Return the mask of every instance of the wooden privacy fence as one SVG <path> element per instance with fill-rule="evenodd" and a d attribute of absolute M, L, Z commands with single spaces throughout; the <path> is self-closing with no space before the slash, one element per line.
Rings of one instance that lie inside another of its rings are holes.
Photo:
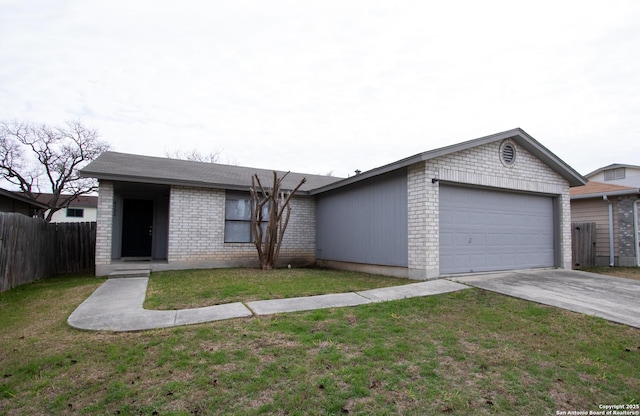
<path fill-rule="evenodd" d="M 0 213 L 0 292 L 40 279 L 49 277 L 57 274 L 87 272 L 94 272 L 94 262 L 96 227 L 96 222 L 70 223 L 47 223 L 42 220 L 15 213 Z"/>
<path fill-rule="evenodd" d="M 594 267 L 596 264 L 596 223 L 572 223 L 572 260 L 573 268 L 577 269 L 585 267 Z"/>

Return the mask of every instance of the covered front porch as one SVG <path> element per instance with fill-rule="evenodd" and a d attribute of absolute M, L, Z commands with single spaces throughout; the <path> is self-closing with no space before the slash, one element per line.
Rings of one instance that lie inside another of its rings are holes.
<path fill-rule="evenodd" d="M 108 258 L 96 263 L 96 275 L 108 275 L 114 272 L 125 270 L 148 270 L 152 271 L 164 269 L 168 264 L 169 214 L 170 186 L 166 185 L 148 184 L 125 182 L 112 182 L 108 183 L 101 183 L 101 200 L 99 206 L 100 226 L 105 227 L 111 236 L 111 241 L 106 244 L 110 249 Z M 107 216 L 110 220 L 108 224 L 103 221 Z"/>

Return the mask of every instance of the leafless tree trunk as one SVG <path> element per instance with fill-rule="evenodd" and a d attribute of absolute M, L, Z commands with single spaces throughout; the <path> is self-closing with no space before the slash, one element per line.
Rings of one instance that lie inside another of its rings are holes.
<path fill-rule="evenodd" d="M 110 148 L 107 143 L 99 140 L 97 132 L 87 128 L 78 121 L 70 121 L 63 127 L 55 127 L 30 123 L 10 122 L 0 122 L 0 177 L 19 189 L 26 198 L 36 201 L 41 193 L 51 193 L 48 201 L 38 201 L 49 206 L 49 210 L 45 220 L 50 221 L 53 214 L 57 211 L 68 206 L 70 202 L 79 196 L 91 193 L 97 190 L 97 182 L 89 178 L 83 178 L 78 175 L 78 170 Z"/>
<path fill-rule="evenodd" d="M 274 170 L 273 175 L 273 186 L 269 188 L 264 188 L 257 174 L 253 175 L 250 191 L 252 199 L 252 237 L 257 250 L 261 269 L 266 270 L 274 269 L 278 259 L 282 242 L 290 217 L 291 210 L 290 203 L 291 199 L 297 190 L 306 182 L 306 178 L 302 179 L 298 185 L 291 191 L 281 190 L 281 184 L 289 172 L 279 178 Z"/>

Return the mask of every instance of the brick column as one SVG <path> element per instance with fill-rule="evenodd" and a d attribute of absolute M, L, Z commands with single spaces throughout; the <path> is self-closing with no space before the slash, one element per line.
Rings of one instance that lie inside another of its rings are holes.
<path fill-rule="evenodd" d="M 438 183 L 432 183 L 432 179 L 436 177 L 436 172 L 428 169 L 425 163 L 419 163 L 409 167 L 407 176 L 408 222 L 408 260 L 409 278 L 424 280 L 439 277 L 439 188 Z"/>
<path fill-rule="evenodd" d="M 632 267 L 636 265 L 636 255 L 635 248 L 636 240 L 634 224 L 633 205 L 637 197 L 633 196 L 623 196 L 618 197 L 617 206 L 618 232 L 618 243 L 616 248 L 619 266 L 626 267 Z"/>
<path fill-rule="evenodd" d="M 570 270 L 572 269 L 572 251 L 571 228 L 570 194 L 568 188 L 559 197 L 560 219 L 559 217 L 560 225 L 559 223 L 560 231 L 560 263 L 559 267 Z"/>
<path fill-rule="evenodd" d="M 112 182 L 100 180 L 99 185 L 99 194 L 97 212 L 96 241 L 95 261 L 96 269 L 96 276 L 105 275 L 101 270 L 101 266 L 107 266 L 111 264 L 112 254 L 112 238 L 113 216 L 113 211 L 114 191 Z"/>

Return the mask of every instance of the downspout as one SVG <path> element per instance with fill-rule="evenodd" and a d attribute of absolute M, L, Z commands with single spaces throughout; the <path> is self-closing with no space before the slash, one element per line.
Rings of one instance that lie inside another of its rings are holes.
<path fill-rule="evenodd" d="M 603 200 L 609 204 L 608 210 L 609 220 L 609 237 L 610 245 L 609 243 L 610 249 L 610 260 L 609 267 L 614 267 L 615 262 L 614 251 L 614 237 L 613 214 L 613 206 L 612 202 L 608 199 L 607 195 L 603 195 Z"/>
<path fill-rule="evenodd" d="M 640 231 L 638 227 L 639 226 L 638 217 L 638 204 L 640 203 L 640 199 L 633 202 L 633 206 L 634 226 L 635 248 L 636 266 L 640 268 L 640 246 L 639 235 Z"/>

